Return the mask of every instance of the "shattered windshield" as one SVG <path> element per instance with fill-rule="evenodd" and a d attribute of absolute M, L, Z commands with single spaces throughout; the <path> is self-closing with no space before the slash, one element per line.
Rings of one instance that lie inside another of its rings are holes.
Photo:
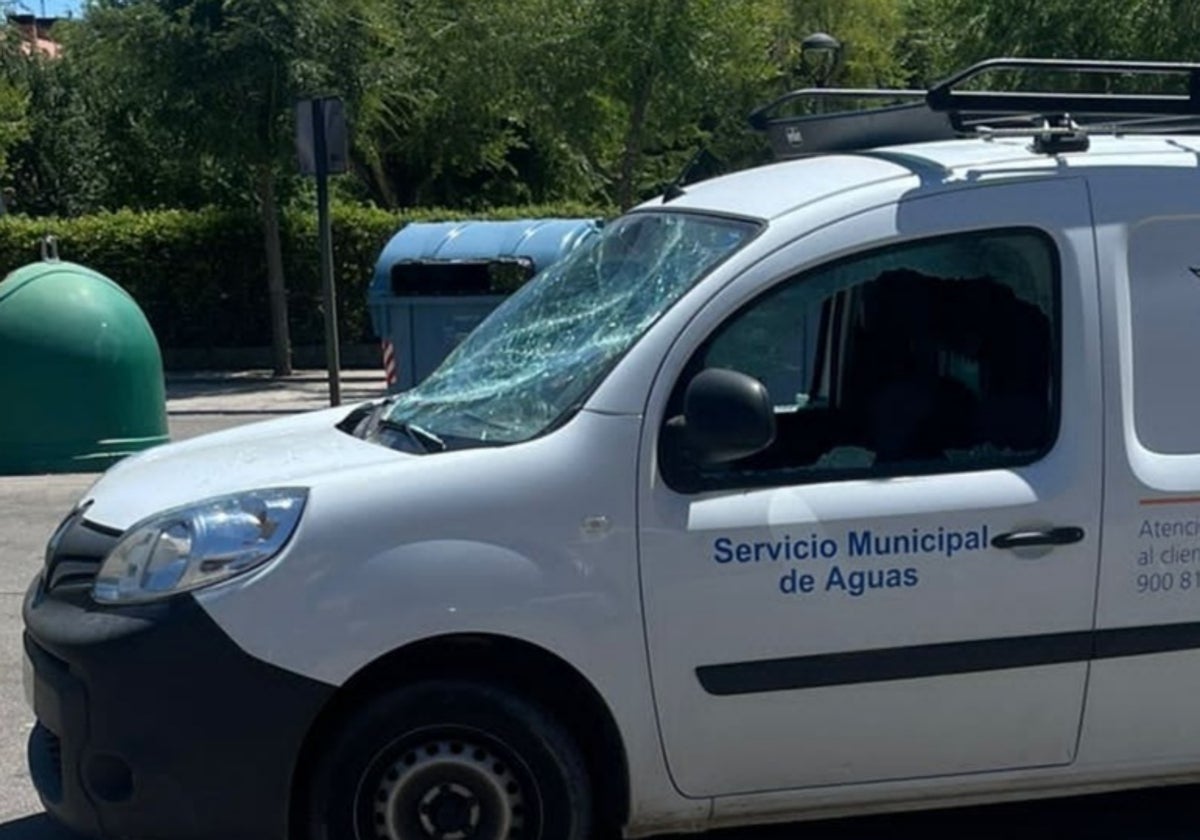
<path fill-rule="evenodd" d="M 751 223 L 680 213 L 636 213 L 616 221 L 518 291 L 478 326 L 427 379 L 398 397 L 387 409 L 386 422 L 417 428 L 453 442 L 513 443 L 535 437 L 578 406 L 611 365 L 677 300 L 709 270 L 745 243 L 758 228 Z"/>

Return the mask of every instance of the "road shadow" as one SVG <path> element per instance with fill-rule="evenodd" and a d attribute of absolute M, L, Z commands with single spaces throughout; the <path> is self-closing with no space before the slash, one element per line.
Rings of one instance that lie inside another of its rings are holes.
<path fill-rule="evenodd" d="M 81 836 L 64 829 L 44 814 L 23 817 L 11 821 L 0 823 L 0 840 L 84 840 Z"/>
<path fill-rule="evenodd" d="M 1072 798 L 1068 799 L 898 814 L 719 831 L 698 835 L 658 835 L 653 840 L 792 840 L 802 837 L 812 840 L 874 840 L 902 838 L 951 838 L 977 840 L 1174 840 L 1196 840 L 1200 835 L 1200 818 L 1194 805 L 1200 792 L 1200 785 L 1177 788 Z M 0 840 L 86 840 L 82 836 L 63 829 L 43 813 L 0 823 Z"/>
<path fill-rule="evenodd" d="M 794 840 L 802 836 L 808 840 L 876 840 L 898 838 L 951 838 L 975 840 L 1195 840 L 1200 837 L 1200 818 L 1195 807 L 1200 785 L 1109 794 L 921 812 L 913 812 L 746 829 L 719 830 L 701 836 L 703 840 Z M 657 840 L 685 840 L 682 836 L 672 835 L 653 838 Z"/>

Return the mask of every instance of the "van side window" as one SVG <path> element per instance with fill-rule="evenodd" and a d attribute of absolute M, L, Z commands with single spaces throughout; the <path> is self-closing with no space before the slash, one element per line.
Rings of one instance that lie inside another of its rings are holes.
<path fill-rule="evenodd" d="M 777 429 L 775 442 L 765 451 L 731 464 L 701 467 L 686 454 L 685 436 L 675 423 L 664 427 L 662 461 L 666 480 L 681 489 L 800 483 L 825 480 L 965 471 L 1031 463 L 1050 450 L 1058 429 L 1059 289 L 1058 254 L 1051 240 L 1040 232 L 1022 229 L 960 234 L 891 247 L 826 266 L 785 281 L 735 314 L 694 355 L 672 396 L 667 418 L 681 414 L 685 385 L 705 368 L 728 368 L 753 376 L 765 385 L 773 403 Z"/>
<path fill-rule="evenodd" d="M 1192 386 L 1193 353 L 1200 337 L 1200 278 L 1197 274 L 1195 234 L 1200 217 L 1150 218 L 1132 226 L 1129 236 L 1128 281 L 1130 309 L 1134 427 L 1139 444 L 1152 452 L 1165 455 L 1193 455 L 1200 452 L 1200 390 Z"/>

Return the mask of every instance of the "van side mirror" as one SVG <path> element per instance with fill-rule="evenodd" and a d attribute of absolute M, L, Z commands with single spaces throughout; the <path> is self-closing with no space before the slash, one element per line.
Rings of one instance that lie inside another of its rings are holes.
<path fill-rule="evenodd" d="M 712 368 L 700 372 L 688 383 L 684 398 L 683 430 L 686 443 L 694 458 L 703 464 L 712 465 L 730 462 L 755 454 L 767 448 L 775 439 L 776 430 L 773 406 L 766 388 L 761 382 L 745 374 L 728 369 Z"/>

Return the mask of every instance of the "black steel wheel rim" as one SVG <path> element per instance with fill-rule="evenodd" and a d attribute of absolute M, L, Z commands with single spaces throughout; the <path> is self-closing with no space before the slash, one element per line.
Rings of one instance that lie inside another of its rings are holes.
<path fill-rule="evenodd" d="M 532 772 L 515 751 L 493 735 L 469 727 L 439 727 L 416 730 L 380 750 L 358 781 L 355 796 L 355 817 L 358 840 L 536 840 L 541 837 L 542 809 L 541 795 Z"/>

